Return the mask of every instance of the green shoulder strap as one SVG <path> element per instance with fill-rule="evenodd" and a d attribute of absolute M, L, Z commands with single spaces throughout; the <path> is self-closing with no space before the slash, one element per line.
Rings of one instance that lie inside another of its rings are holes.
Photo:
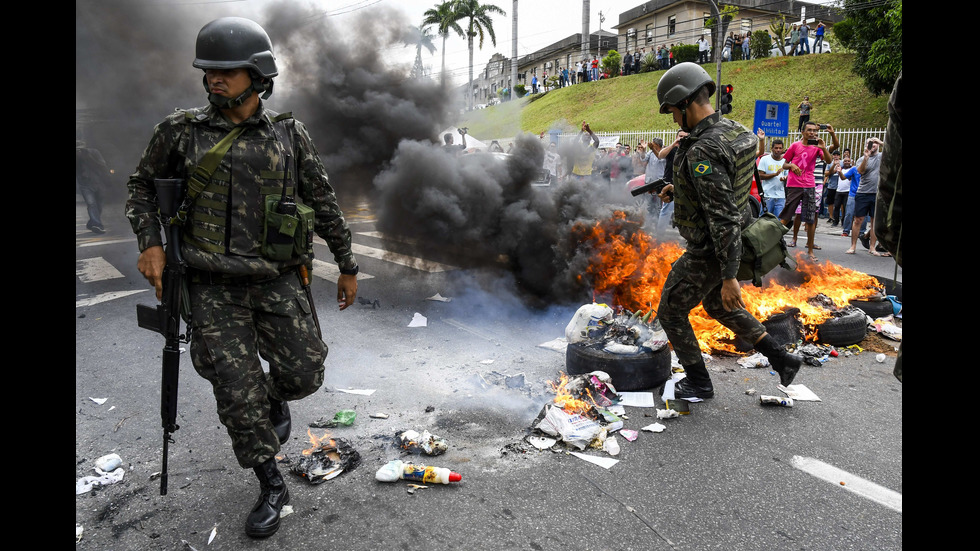
<path fill-rule="evenodd" d="M 185 221 L 187 212 L 195 199 L 206 186 L 223 158 L 230 148 L 232 143 L 244 130 L 244 126 L 237 126 L 204 155 L 188 179 L 187 191 L 185 198 L 176 214 L 176 218 L 181 222 Z"/>

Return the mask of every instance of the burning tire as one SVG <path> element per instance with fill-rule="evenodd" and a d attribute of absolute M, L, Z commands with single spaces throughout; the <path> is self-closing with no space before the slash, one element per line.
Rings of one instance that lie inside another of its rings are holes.
<path fill-rule="evenodd" d="M 762 323 L 766 330 L 776 341 L 780 345 L 794 344 L 804 339 L 804 330 L 802 322 L 798 318 L 800 311 L 798 308 L 791 308 L 784 312 L 776 314 L 770 317 Z M 736 337 L 734 343 L 736 350 L 740 352 L 748 352 L 754 348 L 754 344 L 740 337 Z"/>
<path fill-rule="evenodd" d="M 669 345 L 657 351 L 646 351 L 633 355 L 613 354 L 600 349 L 588 347 L 578 343 L 569 343 L 566 352 L 566 372 L 570 375 L 579 375 L 598 370 L 609 374 L 617 391 L 629 391 L 653 388 L 663 384 L 671 375 L 671 357 Z"/>
<path fill-rule="evenodd" d="M 868 300 L 852 299 L 849 304 L 861 310 L 866 314 L 874 319 L 887 316 L 894 313 L 893 304 L 888 300 Z"/>
<path fill-rule="evenodd" d="M 848 346 L 860 342 L 867 335 L 867 327 L 866 314 L 861 310 L 855 309 L 840 317 L 832 318 L 816 327 L 816 340 L 821 343 L 836 346 Z"/>

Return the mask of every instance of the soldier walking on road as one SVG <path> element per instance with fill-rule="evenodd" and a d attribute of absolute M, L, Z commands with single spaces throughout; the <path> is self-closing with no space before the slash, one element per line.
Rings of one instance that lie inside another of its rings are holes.
<path fill-rule="evenodd" d="M 791 384 L 802 362 L 800 357 L 787 352 L 746 309 L 736 277 L 741 257 L 741 231 L 752 220 L 748 201 L 757 150 L 757 137 L 741 124 L 725 119 L 711 107 L 709 99 L 717 87 L 708 74 L 698 63 L 684 62 L 668 70 L 658 83 L 657 92 L 661 114 L 670 113 L 680 129 L 691 134 L 681 140 L 675 155 L 673 184 L 665 186 L 660 196 L 663 201 L 675 201 L 674 222 L 687 244 L 686 250 L 674 264 L 665 282 L 657 312 L 660 321 L 686 374 L 675 386 L 675 398 L 713 398 L 713 387 L 689 318 L 689 312 L 701 302 L 708 314 L 747 341 L 768 358 L 783 385 Z"/>
<path fill-rule="evenodd" d="M 188 190 L 175 222 L 182 224 L 181 252 L 187 265 L 188 326 L 191 358 L 197 372 L 212 383 L 219 417 L 230 437 L 240 467 L 253 469 L 260 483 L 260 496 L 246 518 L 245 533 L 253 537 L 267 537 L 278 531 L 281 507 L 289 502 L 289 493 L 274 457 L 289 436 L 291 422 L 287 401 L 304 398 L 321 387 L 328 348 L 321 336 L 314 308 L 300 274 L 313 265 L 312 228 L 328 245 L 340 269 L 337 296 L 341 311 L 353 304 L 356 296 L 358 267 L 351 250 L 351 234 L 306 127 L 288 113 L 278 114 L 266 108 L 262 101 L 270 96 L 278 71 L 269 36 L 260 25 L 248 19 L 229 17 L 208 22 L 197 35 L 195 67 L 201 70 L 210 105 L 176 112 L 158 124 L 128 185 L 129 197 L 126 209 L 140 249 L 138 269 L 156 289 L 158 300 L 162 295 L 162 273 L 167 260 L 162 244 L 154 179 L 188 179 Z M 270 372 L 264 372 L 260 358 L 267 360 Z"/>

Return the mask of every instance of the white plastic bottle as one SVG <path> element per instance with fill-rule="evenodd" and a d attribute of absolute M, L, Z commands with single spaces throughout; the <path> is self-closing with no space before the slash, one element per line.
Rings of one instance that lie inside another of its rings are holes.
<path fill-rule="evenodd" d="M 393 482 L 400 479 L 426 483 L 436 483 L 447 484 L 451 482 L 457 482 L 461 480 L 461 475 L 446 468 L 418 465 L 404 462 L 400 460 L 393 460 L 380 468 L 376 473 L 376 479 L 385 482 Z"/>

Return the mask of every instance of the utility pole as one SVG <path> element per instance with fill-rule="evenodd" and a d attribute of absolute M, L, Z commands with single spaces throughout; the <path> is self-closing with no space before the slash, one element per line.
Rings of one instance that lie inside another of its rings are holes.
<path fill-rule="evenodd" d="M 599 13 L 599 17 L 600 25 L 599 23 L 598 44 L 598 56 L 601 61 L 602 58 L 601 48 L 602 44 L 602 24 L 605 20 L 605 16 L 603 14 L 601 10 Z"/>
<path fill-rule="evenodd" d="M 511 74 L 511 81 L 509 86 L 510 100 L 517 98 L 513 87 L 517 84 L 518 66 L 518 0 L 513 0 L 512 7 L 513 16 L 512 23 L 512 51 Z"/>
<path fill-rule="evenodd" d="M 728 24 L 722 17 L 717 0 L 708 0 L 711 10 L 716 22 L 715 27 L 715 37 L 712 50 L 716 60 L 716 89 L 720 86 L 721 78 L 720 80 L 722 63 L 721 55 L 724 47 L 724 39 Z M 715 94 L 716 110 L 720 109 L 720 94 Z"/>
<path fill-rule="evenodd" d="M 588 58 L 590 50 L 589 28 L 590 10 L 590 0 L 583 0 L 582 31 L 582 44 L 581 49 L 584 58 Z"/>

